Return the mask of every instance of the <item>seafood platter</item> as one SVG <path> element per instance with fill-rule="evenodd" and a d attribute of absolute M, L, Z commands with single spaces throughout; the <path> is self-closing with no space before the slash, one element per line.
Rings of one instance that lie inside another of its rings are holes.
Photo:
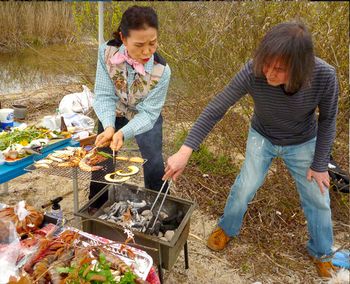
<path fill-rule="evenodd" d="M 33 154 L 41 154 L 51 150 L 53 148 L 57 147 L 62 144 L 65 144 L 67 140 L 71 138 L 71 133 L 62 131 L 55 131 L 45 128 L 33 126 L 25 126 L 21 127 L 13 128 L 9 131 L 0 132 L 0 154 L 6 165 L 14 165 L 26 159 L 31 159 Z"/>
<path fill-rule="evenodd" d="M 126 230 L 127 241 L 122 243 L 118 242 L 113 242 L 107 239 L 90 234 L 71 227 L 59 226 L 45 221 L 45 215 L 22 201 L 12 207 L 6 206 L 0 210 L 0 264 L 3 270 L 0 276 L 0 282 L 4 281 L 8 283 L 159 283 L 159 279 L 154 272 L 152 257 L 144 251 L 127 244 L 134 241 L 132 232 Z M 152 282 L 149 278 L 154 279 Z"/>

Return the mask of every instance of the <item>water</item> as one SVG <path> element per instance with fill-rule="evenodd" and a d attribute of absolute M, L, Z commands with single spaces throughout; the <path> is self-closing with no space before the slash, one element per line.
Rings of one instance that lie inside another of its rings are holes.
<path fill-rule="evenodd" d="M 27 48 L 23 50 L 11 53 L 0 53 L 0 95 L 25 92 L 51 85 L 63 85 L 63 84 L 93 81 L 96 66 L 97 54 L 97 44 L 71 44 L 65 45 L 61 44 L 59 45 L 52 45 L 45 47 Z"/>

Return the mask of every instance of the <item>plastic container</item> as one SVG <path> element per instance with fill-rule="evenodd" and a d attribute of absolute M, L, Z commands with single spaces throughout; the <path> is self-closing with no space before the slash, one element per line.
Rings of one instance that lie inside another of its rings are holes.
<path fill-rule="evenodd" d="M 17 119 L 25 119 L 27 112 L 27 106 L 18 104 L 13 104 L 15 105 L 12 105 L 14 112 L 14 117 Z"/>
<path fill-rule="evenodd" d="M 4 129 L 7 127 L 13 127 L 14 123 L 14 111 L 13 109 L 5 108 L 4 109 L 0 109 L 0 124 L 2 129 Z"/>

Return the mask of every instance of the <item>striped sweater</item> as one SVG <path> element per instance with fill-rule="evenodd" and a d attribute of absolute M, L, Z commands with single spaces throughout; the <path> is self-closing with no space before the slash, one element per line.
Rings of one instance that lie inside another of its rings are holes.
<path fill-rule="evenodd" d="M 308 87 L 303 87 L 296 93 L 292 95 L 287 95 L 280 86 L 275 87 L 268 85 L 265 77 L 256 77 L 253 72 L 253 63 L 251 59 L 231 81 L 207 106 L 196 121 L 184 143 L 187 146 L 197 151 L 199 146 L 218 121 L 222 119 L 227 110 L 246 94 L 250 94 L 254 102 L 254 113 L 252 118 L 251 125 L 255 130 L 265 137 L 273 144 L 281 146 L 304 143 L 317 135 L 316 147 L 314 158 L 311 168 L 320 172 L 327 171 L 330 153 L 333 141 L 335 137 L 338 96 L 339 92 L 335 69 L 324 61 L 316 57 L 311 83 Z M 317 120 L 316 107 L 320 112 Z"/>

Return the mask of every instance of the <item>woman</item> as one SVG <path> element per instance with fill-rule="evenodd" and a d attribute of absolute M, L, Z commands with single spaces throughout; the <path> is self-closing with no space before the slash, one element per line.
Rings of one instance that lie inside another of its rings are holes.
<path fill-rule="evenodd" d="M 223 117 L 227 110 L 246 94 L 250 94 L 254 101 L 254 113 L 249 131 L 244 164 L 232 187 L 226 202 L 224 213 L 219 220 L 218 225 L 208 238 L 207 246 L 214 251 L 222 251 L 232 238 L 238 236 L 248 204 L 253 198 L 256 192 L 263 183 L 273 158 L 281 157 L 294 178 L 308 225 L 310 239 L 307 245 L 308 252 L 315 263 L 319 276 L 330 277 L 334 268 L 331 262 L 333 239 L 331 212 L 328 188 L 329 184 L 328 168 L 329 156 L 335 135 L 338 94 L 339 94 L 335 68 L 319 58 L 315 57 L 311 35 L 304 24 L 296 22 L 286 22 L 273 27 L 263 38 L 254 56 L 232 80 L 226 88 L 212 100 L 199 117 L 179 151 L 168 159 L 165 179 L 171 178 L 175 179 L 183 172 L 193 150 L 197 150 L 200 144 L 219 120 Z M 319 111 L 318 120 L 316 114 L 317 107 Z"/>
<path fill-rule="evenodd" d="M 162 120 L 161 111 L 164 104 L 170 79 L 171 71 L 165 61 L 156 51 L 158 44 L 158 20 L 156 12 L 150 7 L 131 6 L 124 12 L 118 30 L 114 35 L 114 39 L 102 45 L 99 49 L 95 87 L 95 100 L 93 106 L 99 120 L 98 127 L 98 135 L 94 144 L 98 147 L 109 146 L 117 152 L 122 146 L 124 141 L 135 137 L 139 147 L 142 157 L 148 161 L 144 166 L 144 175 L 145 187 L 154 190 L 160 190 L 162 183 L 162 177 L 164 173 L 164 165 L 162 155 Z M 91 182 L 89 199 L 94 196 L 105 186 L 101 183 Z M 97 208 L 103 205 L 107 198 L 107 194 L 97 200 L 93 206 Z"/>

